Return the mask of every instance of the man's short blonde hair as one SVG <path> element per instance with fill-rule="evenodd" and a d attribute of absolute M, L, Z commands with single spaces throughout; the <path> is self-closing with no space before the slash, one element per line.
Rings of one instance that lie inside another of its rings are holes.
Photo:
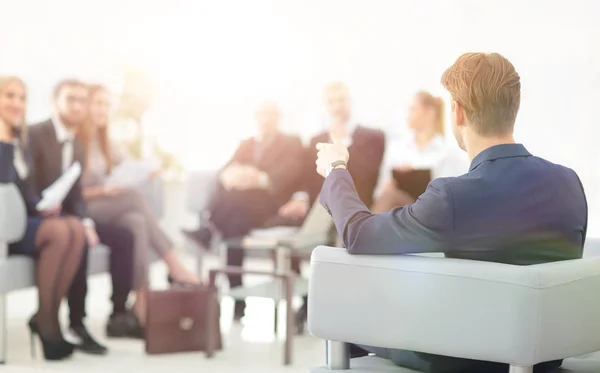
<path fill-rule="evenodd" d="M 441 78 L 441 83 L 450 93 L 453 101 L 457 102 L 463 107 L 467 119 L 477 133 L 484 136 L 502 135 L 512 132 L 520 104 L 520 78 L 514 67 L 510 61 L 498 53 L 487 54 L 483 53 L 467 53 L 460 56 L 455 63 L 444 72 Z"/>

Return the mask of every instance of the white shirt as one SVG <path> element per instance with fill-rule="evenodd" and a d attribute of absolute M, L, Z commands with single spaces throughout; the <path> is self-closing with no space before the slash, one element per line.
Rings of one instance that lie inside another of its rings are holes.
<path fill-rule="evenodd" d="M 439 177 L 458 176 L 467 172 L 469 164 L 467 155 L 457 149 L 452 149 L 446 142 L 442 135 L 436 134 L 427 144 L 424 148 L 420 149 L 416 143 L 416 139 L 412 136 L 406 141 L 391 141 L 387 144 L 385 158 L 381 169 L 379 185 L 375 194 L 379 196 L 382 186 L 382 181 L 390 178 L 393 167 L 404 165 L 408 165 L 415 169 L 430 169 L 432 173 L 432 180 Z"/>
<path fill-rule="evenodd" d="M 358 122 L 355 121 L 353 117 L 349 117 L 351 118 L 346 122 L 345 126 L 346 130 L 346 136 L 342 141 L 345 147 L 349 148 L 352 145 L 353 139 L 352 139 L 355 131 L 358 126 Z M 328 131 L 326 132 L 330 133 L 330 126 L 326 125 L 327 126 L 323 127 L 323 131 Z M 329 119 L 330 121 L 334 119 Z M 331 137 L 330 140 L 331 142 Z"/>
<path fill-rule="evenodd" d="M 62 170 L 63 172 L 67 170 L 73 162 L 74 158 L 74 149 L 73 142 L 75 138 L 74 132 L 68 130 L 59 118 L 60 117 L 53 117 L 52 120 L 56 136 L 57 142 L 62 144 Z"/>
<path fill-rule="evenodd" d="M 13 159 L 13 164 L 18 174 L 20 179 L 23 180 L 27 179 L 29 172 L 29 168 L 25 159 L 23 152 L 21 148 L 20 140 L 14 138 L 13 143 L 14 154 Z"/>

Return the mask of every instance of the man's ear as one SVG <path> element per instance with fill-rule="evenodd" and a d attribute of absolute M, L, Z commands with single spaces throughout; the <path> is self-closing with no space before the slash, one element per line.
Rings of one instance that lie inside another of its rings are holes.
<path fill-rule="evenodd" d="M 459 127 L 465 126 L 466 122 L 466 119 L 464 110 L 462 106 L 459 102 L 453 100 L 452 105 L 452 113 L 455 125 Z"/>

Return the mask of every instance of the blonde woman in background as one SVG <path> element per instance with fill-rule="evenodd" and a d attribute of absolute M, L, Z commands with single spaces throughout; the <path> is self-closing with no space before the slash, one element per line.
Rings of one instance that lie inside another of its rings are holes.
<path fill-rule="evenodd" d="M 413 203 L 414 199 L 404 191 L 398 188 L 391 175 L 391 170 L 398 170 L 431 169 L 433 178 L 444 176 L 457 176 L 467 171 L 467 162 L 447 145 L 444 136 L 445 116 L 443 99 L 425 91 L 421 91 L 415 95 L 410 106 L 407 121 L 412 135 L 409 140 L 401 145 L 387 146 L 384 164 L 381 174 L 383 178 L 380 183 L 372 209 L 373 213 L 379 213 L 386 212 L 394 208 Z"/>
<path fill-rule="evenodd" d="M 75 346 L 65 340 L 61 331 L 58 314 L 61 302 L 68 292 L 78 270 L 84 252 L 85 240 L 84 228 L 78 218 L 67 216 L 61 216 L 61 206 L 55 206 L 49 210 L 38 211 L 37 207 L 40 197 L 34 193 L 29 184 L 29 180 L 33 172 L 27 145 L 26 127 L 24 123 L 26 106 L 26 87 L 22 80 L 16 77 L 0 77 L 0 183 L 11 183 L 17 186 L 27 209 L 26 232 L 19 241 L 8 245 L 8 255 L 21 255 L 35 258 L 35 275 L 38 292 L 38 309 L 34 317 L 30 319 L 28 325 L 32 339 L 36 335 L 41 339 L 45 360 L 62 360 L 72 355 Z"/>

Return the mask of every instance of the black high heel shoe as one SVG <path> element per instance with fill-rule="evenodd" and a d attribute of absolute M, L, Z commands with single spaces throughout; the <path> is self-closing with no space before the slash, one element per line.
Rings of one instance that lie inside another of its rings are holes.
<path fill-rule="evenodd" d="M 61 360 L 71 356 L 74 350 L 74 345 L 61 338 L 57 340 L 47 340 L 40 334 L 39 329 L 35 320 L 35 315 L 29 320 L 28 325 L 30 332 L 30 344 L 32 357 L 35 358 L 35 352 L 34 339 L 37 334 L 42 344 L 45 360 Z"/>

